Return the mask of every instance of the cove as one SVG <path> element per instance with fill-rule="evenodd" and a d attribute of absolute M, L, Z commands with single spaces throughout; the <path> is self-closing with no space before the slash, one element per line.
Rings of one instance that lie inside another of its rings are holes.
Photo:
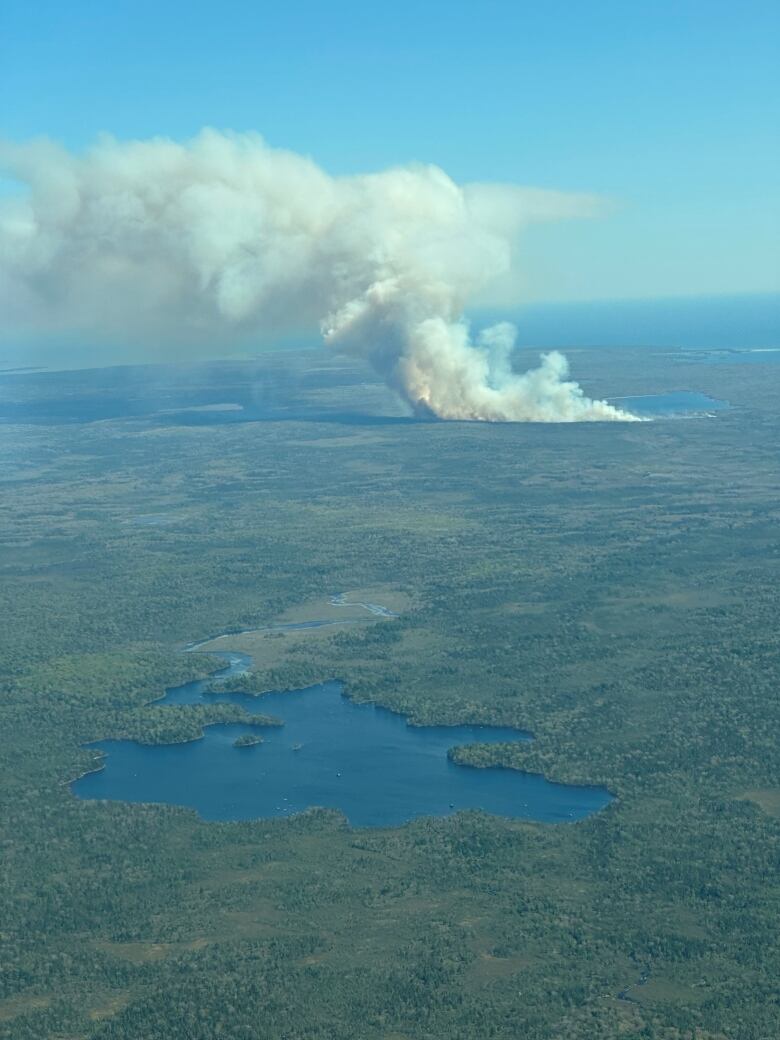
<path fill-rule="evenodd" d="M 352 703 L 344 694 L 341 682 L 331 681 L 291 692 L 257 695 L 204 693 L 213 680 L 246 673 L 252 661 L 245 653 L 219 653 L 227 665 L 210 677 L 168 689 L 159 704 L 188 704 L 217 701 L 242 703 L 251 714 L 269 715 L 284 721 L 282 726 L 257 728 L 238 723 L 206 726 L 203 738 L 186 743 L 147 746 L 131 741 L 100 741 L 90 745 L 104 753 L 103 767 L 74 780 L 70 788 L 81 799 L 106 799 L 142 803 L 164 803 L 193 808 L 206 820 L 230 821 L 289 816 L 315 806 L 340 810 L 354 827 L 394 827 L 421 816 L 445 816 L 458 811 L 480 809 L 491 814 L 550 822 L 576 821 L 604 807 L 612 798 L 604 788 L 551 783 L 540 776 L 502 767 L 478 768 L 454 764 L 447 751 L 457 745 L 531 740 L 531 735 L 509 727 L 475 726 L 410 726 L 402 716 L 373 705 Z M 262 737 L 262 743 L 236 748 L 236 739 L 249 733 Z"/>

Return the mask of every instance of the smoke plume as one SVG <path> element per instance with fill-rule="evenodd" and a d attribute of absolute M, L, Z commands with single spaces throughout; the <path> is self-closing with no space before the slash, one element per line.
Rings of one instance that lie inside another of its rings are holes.
<path fill-rule="evenodd" d="M 409 166 L 363 176 L 331 177 L 305 157 L 268 147 L 259 136 L 224 134 L 207 129 L 186 145 L 163 139 L 127 142 L 106 138 L 79 157 L 45 141 L 0 148 L 0 166 L 28 190 L 5 199 L 1 209 L 0 301 L 14 328 L 41 337 L 74 333 L 109 343 L 141 338 L 159 343 L 222 343 L 318 325 L 331 348 L 367 359 L 416 412 L 451 419 L 544 421 L 629 420 L 634 417 L 602 401 L 589 400 L 567 376 L 567 361 L 558 353 L 543 354 L 539 368 L 519 375 L 510 368 L 515 328 L 501 323 L 472 338 L 463 310 L 487 285 L 509 272 L 518 233 L 531 221 L 591 215 L 598 204 L 588 197 L 507 185 L 458 185 L 434 166 Z"/>

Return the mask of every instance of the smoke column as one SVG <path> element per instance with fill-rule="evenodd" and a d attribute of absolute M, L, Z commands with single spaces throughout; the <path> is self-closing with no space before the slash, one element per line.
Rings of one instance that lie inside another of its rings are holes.
<path fill-rule="evenodd" d="M 165 139 L 129 142 L 105 138 L 80 157 L 45 141 L 0 147 L 0 168 L 27 187 L 25 194 L 6 197 L 0 209 L 0 303 L 14 328 L 28 335 L 78 334 L 108 343 L 143 338 L 161 344 L 205 342 L 211 345 L 318 324 L 329 347 L 367 359 L 416 412 L 451 419 L 535 421 L 631 420 L 635 417 L 604 402 L 587 399 L 577 384 L 567 380 L 567 361 L 558 353 L 543 354 L 539 368 L 519 375 L 508 363 L 516 332 L 510 324 L 495 325 L 473 340 L 462 312 L 481 290 L 511 269 L 513 245 L 527 222 L 590 215 L 598 203 L 588 197 L 507 185 L 457 185 L 436 166 L 409 166 L 369 175 L 332 178 L 305 157 L 268 147 L 260 137 L 205 131 L 185 145 Z"/>

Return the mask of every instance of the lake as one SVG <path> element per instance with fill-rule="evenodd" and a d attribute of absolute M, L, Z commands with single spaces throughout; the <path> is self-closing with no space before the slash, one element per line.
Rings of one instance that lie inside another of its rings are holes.
<path fill-rule="evenodd" d="M 251 714 L 270 715 L 283 721 L 283 726 L 258 728 L 240 724 L 207 726 L 202 739 L 180 744 L 147 746 L 130 741 L 101 741 L 89 746 L 105 752 L 104 768 L 73 781 L 72 789 L 79 798 L 165 803 L 193 808 L 205 819 L 226 821 L 289 816 L 315 806 L 340 810 L 355 827 L 394 827 L 420 816 L 445 816 L 465 809 L 481 809 L 491 814 L 550 822 L 577 821 L 604 807 L 612 798 L 604 788 L 551 783 L 540 776 L 505 768 L 474 768 L 450 762 L 447 751 L 455 745 L 528 741 L 532 735 L 511 728 L 482 726 L 409 726 L 404 717 L 377 706 L 356 704 L 344 696 L 342 683 L 333 681 L 287 693 L 270 692 L 258 697 L 239 694 L 208 694 L 203 692 L 214 679 L 246 673 L 252 662 L 244 653 L 220 653 L 228 665 L 211 677 L 168 689 L 160 704 L 190 704 L 216 701 L 242 703 Z M 235 741 L 248 733 L 262 737 L 262 743 L 236 748 Z"/>
<path fill-rule="evenodd" d="M 716 399 L 697 391 L 673 391 L 664 393 L 610 398 L 609 402 L 633 414 L 648 418 L 654 417 L 661 418 L 708 416 L 717 411 L 729 408 L 728 402 Z"/>

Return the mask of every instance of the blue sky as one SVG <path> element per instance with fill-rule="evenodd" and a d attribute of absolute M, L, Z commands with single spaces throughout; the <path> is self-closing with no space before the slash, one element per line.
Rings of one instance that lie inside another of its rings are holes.
<path fill-rule="evenodd" d="M 777 131 L 780 88 L 780 6 L 767 0 L 655 0 L 562 0 L 466 3 L 457 0 L 377 5 L 344 0 L 287 3 L 181 0 L 114 2 L 4 0 L 0 17 L 0 134 L 18 140 L 45 133 L 73 148 L 82 148 L 103 130 L 121 137 L 190 136 L 204 125 L 261 132 L 270 143 L 309 154 L 334 174 L 364 171 L 413 160 L 439 164 L 457 180 L 499 180 L 603 194 L 613 200 L 607 217 L 537 227 L 528 233 L 524 254 L 527 296 L 533 300 L 623 298 L 773 290 L 780 281 L 780 137 Z"/>

